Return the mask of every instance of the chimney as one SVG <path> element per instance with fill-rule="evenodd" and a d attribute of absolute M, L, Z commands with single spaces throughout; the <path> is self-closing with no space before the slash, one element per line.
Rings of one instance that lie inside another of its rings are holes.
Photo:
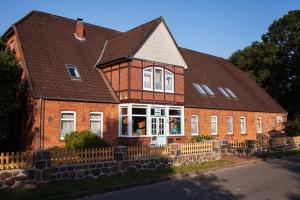
<path fill-rule="evenodd" d="M 76 36 L 81 39 L 84 39 L 85 33 L 84 25 L 83 23 L 83 19 L 81 18 L 77 18 L 76 31 Z"/>

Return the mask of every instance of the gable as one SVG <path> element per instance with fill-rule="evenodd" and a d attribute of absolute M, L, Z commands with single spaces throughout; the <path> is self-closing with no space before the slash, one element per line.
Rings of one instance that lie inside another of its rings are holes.
<path fill-rule="evenodd" d="M 133 57 L 134 58 L 147 60 L 179 66 L 181 66 L 187 69 L 187 64 L 186 64 L 177 47 L 174 41 L 167 28 L 163 22 L 161 22 L 154 31 L 149 37 L 146 41 Z"/>

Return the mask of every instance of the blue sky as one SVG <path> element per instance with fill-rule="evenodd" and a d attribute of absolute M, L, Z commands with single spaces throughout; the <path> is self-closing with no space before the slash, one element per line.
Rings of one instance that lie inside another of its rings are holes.
<path fill-rule="evenodd" d="M 1 3 L 0 22 L 0 34 L 3 34 L 6 29 L 13 23 L 32 10 L 39 10 L 75 19 L 79 16 L 87 22 L 123 31 L 125 31 L 160 16 L 163 16 L 177 42 L 180 46 L 219 56 L 226 58 L 235 51 L 243 48 L 255 41 L 260 40 L 260 36 L 267 31 L 268 27 L 274 20 L 279 18 L 285 14 L 290 10 L 300 9 L 300 0 L 211 0 L 117 0 L 89 0 L 82 1 L 70 0 L 46 0 L 42 1 L 32 0 L 9 0 Z"/>

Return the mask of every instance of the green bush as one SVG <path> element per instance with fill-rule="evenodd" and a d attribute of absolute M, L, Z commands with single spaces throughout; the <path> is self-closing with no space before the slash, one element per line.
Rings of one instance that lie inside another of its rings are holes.
<path fill-rule="evenodd" d="M 71 132 L 65 135 L 65 139 L 66 147 L 69 149 L 89 148 L 94 148 L 108 146 L 103 139 L 90 131 L 86 130 L 87 131 L 82 131 L 78 132 L 78 131 Z"/>
<path fill-rule="evenodd" d="M 212 140 L 216 139 L 212 136 L 206 135 L 198 135 L 200 136 L 195 136 L 192 138 L 192 142 L 201 142 L 205 140 Z"/>
<path fill-rule="evenodd" d="M 300 116 L 298 115 L 296 115 L 295 119 L 291 121 L 288 121 L 286 125 L 286 134 L 289 136 L 300 135 Z"/>

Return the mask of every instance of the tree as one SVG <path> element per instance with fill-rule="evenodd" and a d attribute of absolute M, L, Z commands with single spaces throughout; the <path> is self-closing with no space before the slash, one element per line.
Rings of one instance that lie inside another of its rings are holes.
<path fill-rule="evenodd" d="M 5 140 L 8 138 L 10 130 L 10 123 L 13 116 L 20 106 L 20 102 L 18 96 L 21 86 L 21 77 L 22 69 L 18 64 L 13 54 L 9 52 L 4 42 L 0 41 L 0 142 Z"/>
<path fill-rule="evenodd" d="M 288 111 L 290 116 L 294 117 L 298 113 L 300 113 L 300 35 L 300 10 L 289 11 L 288 14 L 279 19 L 274 21 L 270 26 L 267 33 L 263 34 L 260 42 L 257 41 L 242 50 L 235 51 L 229 58 L 229 61 L 236 65 L 243 70 L 249 72 L 254 79 L 260 85 L 276 100 Z"/>

